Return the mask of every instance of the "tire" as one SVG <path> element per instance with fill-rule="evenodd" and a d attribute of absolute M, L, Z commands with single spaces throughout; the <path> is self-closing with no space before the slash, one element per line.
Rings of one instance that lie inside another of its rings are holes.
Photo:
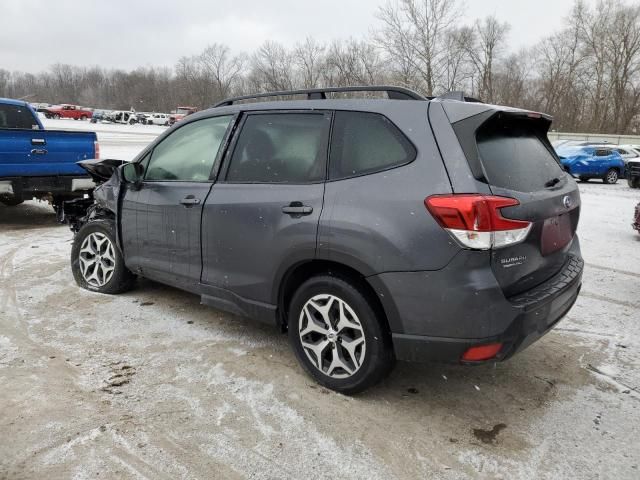
<path fill-rule="evenodd" d="M 613 184 L 617 183 L 619 176 L 618 172 L 616 169 L 612 168 L 608 170 L 603 178 L 603 183 L 608 184 Z"/>
<path fill-rule="evenodd" d="M 295 293 L 290 303 L 288 327 L 289 339 L 296 357 L 308 374 L 325 387 L 344 394 L 355 394 L 361 392 L 374 385 L 388 375 L 393 368 L 395 361 L 390 337 L 383 315 L 362 286 L 345 278 L 328 275 L 314 276 L 302 284 Z M 304 341 L 306 345 L 324 345 L 318 354 L 302 345 Z M 331 325 L 327 329 L 327 319 Z M 349 350 L 345 345 L 351 343 Z M 307 311 L 314 319 L 309 318 Z M 316 310 L 314 304 L 321 309 Z M 323 307 L 327 309 L 323 315 Z"/>
<path fill-rule="evenodd" d="M 4 204 L 5 206 L 12 207 L 17 206 L 23 203 L 24 199 L 20 197 L 10 196 L 2 196 L 4 197 L 0 197 L 0 203 Z"/>
<path fill-rule="evenodd" d="M 632 178 L 627 178 L 628 186 L 631 188 L 640 188 L 640 178 L 634 177 Z"/>
<path fill-rule="evenodd" d="M 71 254 L 71 266 L 74 278 L 77 284 L 84 289 L 105 294 L 116 294 L 131 290 L 135 280 L 135 275 L 126 268 L 122 254 L 116 244 L 114 226 L 110 220 L 95 220 L 84 225 L 75 236 Z M 98 256 L 100 263 L 92 269 L 92 260 Z M 85 261 L 81 263 L 81 254 Z M 105 267 L 112 269 L 106 272 Z"/>

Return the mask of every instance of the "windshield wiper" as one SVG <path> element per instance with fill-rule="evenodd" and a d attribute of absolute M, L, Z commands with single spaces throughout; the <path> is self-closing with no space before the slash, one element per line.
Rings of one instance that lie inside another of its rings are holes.
<path fill-rule="evenodd" d="M 550 188 L 554 186 L 560 182 L 560 179 L 556 177 L 546 182 L 544 186 L 546 187 L 544 188 Z"/>

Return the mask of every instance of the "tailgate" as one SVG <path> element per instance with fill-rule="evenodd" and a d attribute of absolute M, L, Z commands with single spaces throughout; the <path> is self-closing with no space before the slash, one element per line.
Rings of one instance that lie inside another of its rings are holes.
<path fill-rule="evenodd" d="M 6 177 L 39 176 L 72 175 L 86 175 L 85 171 L 75 163 L 79 161 L 95 157 L 96 134 L 92 132 L 78 132 L 14 129 L 2 129 L 0 133 L 0 175 Z"/>
<path fill-rule="evenodd" d="M 523 242 L 491 250 L 491 265 L 497 280 L 508 298 L 539 285 L 557 273 L 569 259 L 569 252 L 578 224 L 580 205 L 579 189 L 571 176 L 565 173 L 547 137 L 547 132 L 551 122 L 550 118 L 536 113 L 508 109 L 504 111 L 493 109 L 482 114 L 458 121 L 453 126 L 474 176 L 478 180 L 487 184 L 493 195 L 516 199 L 520 204 L 501 209 L 501 214 L 506 218 L 531 222 L 531 230 Z"/>

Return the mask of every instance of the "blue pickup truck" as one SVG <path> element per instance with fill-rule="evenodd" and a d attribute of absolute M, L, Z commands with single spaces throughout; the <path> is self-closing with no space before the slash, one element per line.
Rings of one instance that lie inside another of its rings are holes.
<path fill-rule="evenodd" d="M 58 210 L 63 201 L 82 196 L 93 189 L 94 183 L 85 170 L 78 166 L 75 162 L 99 157 L 99 150 L 96 134 L 92 132 L 46 131 L 36 113 L 29 104 L 23 101 L 0 98 L 0 202 L 8 206 L 14 206 L 34 197 L 48 201 Z"/>

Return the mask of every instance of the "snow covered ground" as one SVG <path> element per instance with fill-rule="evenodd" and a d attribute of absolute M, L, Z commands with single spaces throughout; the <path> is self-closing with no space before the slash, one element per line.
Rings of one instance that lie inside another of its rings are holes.
<path fill-rule="evenodd" d="M 98 295 L 77 288 L 68 267 L 72 233 L 55 223 L 53 211 L 42 203 L 29 202 L 14 208 L 0 208 L 0 478 L 149 478 L 236 478 L 485 479 L 640 478 L 640 441 L 637 434 L 640 416 L 640 237 L 630 227 L 632 212 L 640 194 L 623 183 L 610 187 L 594 181 L 580 186 L 583 205 L 579 232 L 586 264 L 583 291 L 571 312 L 549 335 L 506 363 L 470 368 L 454 366 L 400 364 L 388 380 L 363 395 L 349 398 L 318 387 L 298 366 L 285 337 L 264 326 L 201 306 L 197 296 L 142 280 L 134 291 L 118 296 Z M 161 131 L 162 127 L 103 125 L 61 120 L 46 122 L 48 128 L 91 128 L 97 130 L 104 157 L 131 158 Z"/>
<path fill-rule="evenodd" d="M 103 123 L 92 123 L 85 121 L 75 121 L 71 119 L 46 119 L 43 115 L 39 114 L 46 129 L 55 130 L 73 130 L 96 131 L 101 150 L 101 158 L 112 158 L 126 160 L 132 160 L 138 152 L 168 128 L 167 127 L 142 124 L 130 125 Z"/>

